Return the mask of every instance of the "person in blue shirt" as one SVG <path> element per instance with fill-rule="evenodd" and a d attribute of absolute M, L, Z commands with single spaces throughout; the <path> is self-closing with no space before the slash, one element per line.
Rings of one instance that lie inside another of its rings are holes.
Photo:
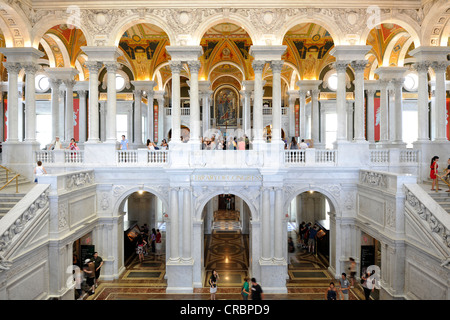
<path fill-rule="evenodd" d="M 315 225 L 310 229 L 309 233 L 308 244 L 308 252 L 314 253 L 315 242 L 315 238 L 317 233 L 317 226 Z"/>
<path fill-rule="evenodd" d="M 122 135 L 122 140 L 120 142 L 120 149 L 123 150 L 128 150 L 128 141 L 129 140 L 125 139 L 125 135 Z"/>

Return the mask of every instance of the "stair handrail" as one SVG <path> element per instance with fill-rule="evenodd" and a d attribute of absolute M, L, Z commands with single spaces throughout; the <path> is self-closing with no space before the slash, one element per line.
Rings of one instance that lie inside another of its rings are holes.
<path fill-rule="evenodd" d="M 7 182 L 7 183 L 0 188 L 0 191 L 4 189 L 7 186 L 14 180 L 16 180 L 16 193 L 20 193 L 18 191 L 18 178 L 20 175 L 21 174 L 16 174 L 13 178 L 8 181 Z"/>
<path fill-rule="evenodd" d="M 441 176 L 437 175 L 437 177 L 445 183 L 449 188 L 450 191 L 450 184 L 442 177 L 445 176 L 447 173 L 447 169 L 444 169 L 443 171 L 444 175 Z M 435 190 L 436 188 L 436 192 L 438 192 L 439 188 L 438 189 L 438 185 L 437 183 Z"/>
<path fill-rule="evenodd" d="M 2 168 L 6 170 L 6 183 L 8 180 L 8 172 L 14 172 L 12 170 L 1 165 L 0 164 L 0 168 Z"/>
<path fill-rule="evenodd" d="M 436 204 L 436 206 L 430 204 L 426 197 L 430 197 L 429 200 L 433 200 L 429 194 L 418 185 L 405 184 L 405 203 L 411 208 L 413 213 L 417 214 L 420 219 L 426 222 L 430 229 L 429 231 L 439 237 L 446 247 L 450 250 L 450 217 L 446 211 L 440 206 Z"/>

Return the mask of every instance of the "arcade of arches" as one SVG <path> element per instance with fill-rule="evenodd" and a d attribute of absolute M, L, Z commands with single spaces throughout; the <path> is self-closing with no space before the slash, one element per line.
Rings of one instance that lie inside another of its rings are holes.
<path fill-rule="evenodd" d="M 337 282 L 355 258 L 355 282 L 348 295 L 351 300 L 365 299 L 359 280 L 369 268 L 377 267 L 377 286 L 370 299 L 450 299 L 448 195 L 444 169 L 450 156 L 450 3 L 441 0 L 383 1 L 322 1 L 320 6 L 286 0 L 260 8 L 259 1 L 210 1 L 206 6 L 174 0 L 168 5 L 141 0 L 133 0 L 133 7 L 123 1 L 74 1 L 0 0 L 0 121 L 1 161 L 10 185 L 0 192 L 8 205 L 17 200 L 22 204 L 0 211 L 0 299 L 74 299 L 75 284 L 65 280 L 74 255 L 79 266 L 95 249 L 104 260 L 97 290 L 82 299 L 210 299 L 208 281 L 213 269 L 220 273 L 218 299 L 238 299 L 244 277 L 257 277 L 269 299 L 323 299 L 330 281 Z M 136 243 L 142 237 L 152 237 L 152 228 L 161 232 L 162 246 L 160 251 L 149 242 L 143 257 L 136 254 Z M 21 192 L 8 192 L 15 181 L 24 187 Z M 35 163 L 42 163 L 47 173 L 41 174 Z M 146 224 L 150 234 L 141 234 Z"/>

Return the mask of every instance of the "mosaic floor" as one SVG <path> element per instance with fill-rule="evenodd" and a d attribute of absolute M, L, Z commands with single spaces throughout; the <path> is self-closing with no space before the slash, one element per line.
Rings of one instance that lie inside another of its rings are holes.
<path fill-rule="evenodd" d="M 227 211 L 215 213 L 214 227 L 211 235 L 205 235 L 205 277 L 203 283 L 203 288 L 195 288 L 193 294 L 166 294 L 165 266 L 164 262 L 165 256 L 159 261 L 152 255 L 146 256 L 144 262 L 140 264 L 137 256 L 126 262 L 126 270 L 117 281 L 101 281 L 94 295 L 86 296 L 85 300 L 210 300 L 210 295 L 207 283 L 213 269 L 217 270 L 219 274 L 218 291 L 215 299 L 222 300 L 241 300 L 240 288 L 247 273 L 249 263 L 248 250 L 249 246 L 248 235 L 241 235 L 237 213 Z M 266 299 L 273 300 L 324 300 L 326 289 L 331 281 L 340 282 L 333 279 L 321 259 L 301 248 L 296 248 L 296 252 L 290 254 L 290 263 L 288 269 L 289 278 L 287 282 L 288 294 L 265 294 Z M 349 300 L 360 300 L 364 299 L 362 288 L 358 285 L 350 291 Z"/>

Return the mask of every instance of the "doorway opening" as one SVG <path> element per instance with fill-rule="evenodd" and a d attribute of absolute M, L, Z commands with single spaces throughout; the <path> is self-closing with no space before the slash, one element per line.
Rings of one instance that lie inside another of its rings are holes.
<path fill-rule="evenodd" d="M 206 204 L 203 210 L 202 215 L 204 223 L 204 243 L 202 255 L 204 262 L 204 271 L 205 276 L 203 286 L 208 287 L 208 281 L 214 269 L 218 272 L 220 278 L 218 282 L 218 287 L 233 287 L 237 290 L 241 287 L 245 277 L 250 275 L 251 264 L 250 251 L 251 253 L 250 222 L 251 214 L 248 205 L 240 197 L 230 194 L 222 194 L 214 197 Z"/>

